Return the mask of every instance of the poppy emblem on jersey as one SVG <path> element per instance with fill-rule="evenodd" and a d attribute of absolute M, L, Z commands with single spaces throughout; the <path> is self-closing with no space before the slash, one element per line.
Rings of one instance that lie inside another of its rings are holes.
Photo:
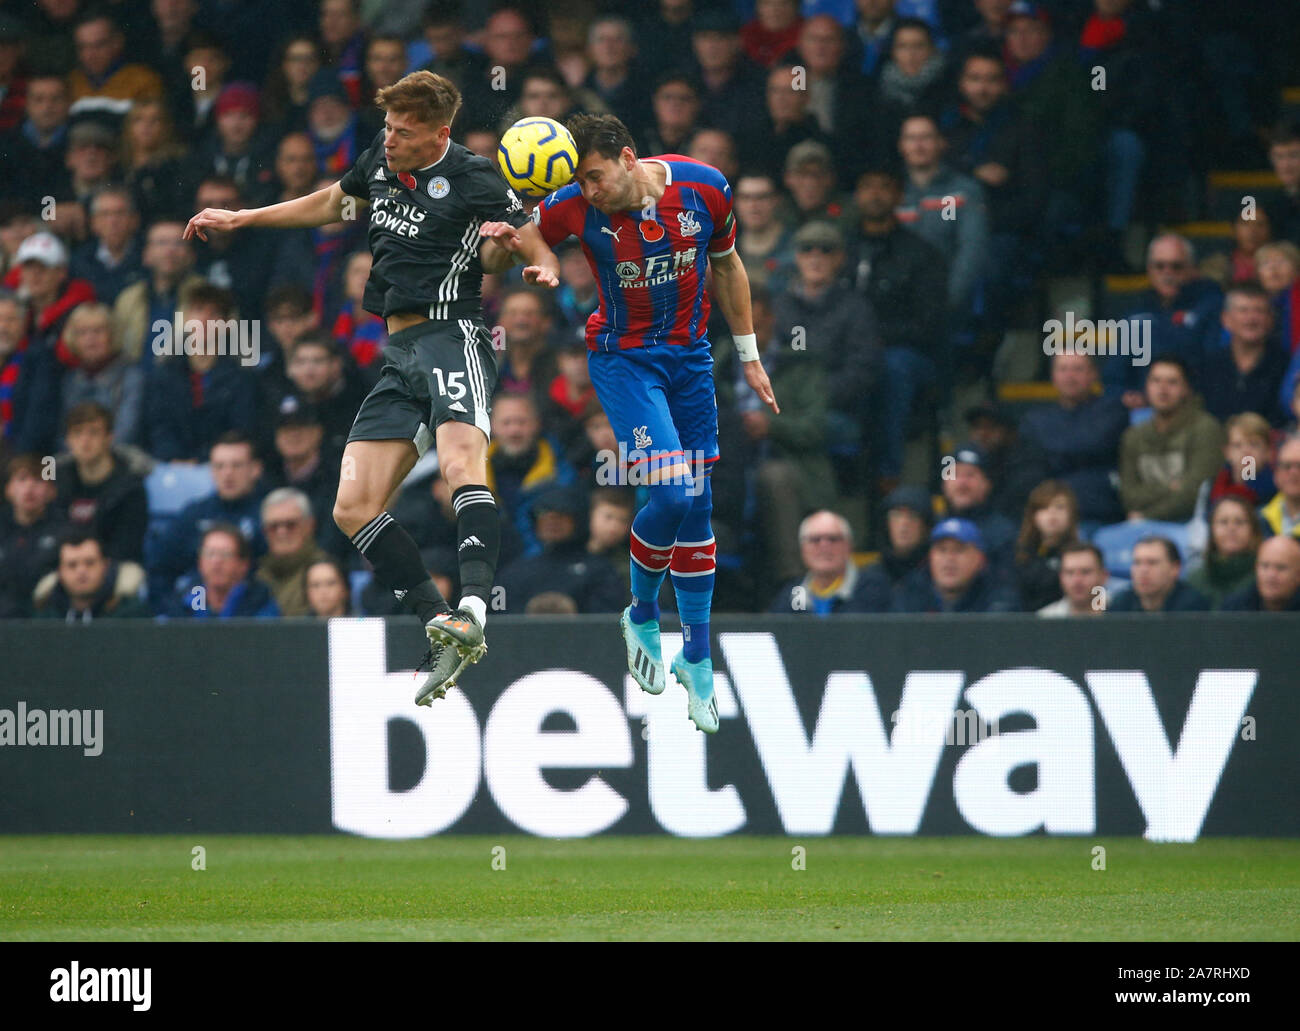
<path fill-rule="evenodd" d="M 616 264 L 616 272 L 621 279 L 626 281 L 636 279 L 640 274 L 640 267 L 635 261 L 623 261 Z"/>
<path fill-rule="evenodd" d="M 430 195 L 436 199 L 440 199 L 449 193 L 449 184 L 446 178 L 441 176 L 435 176 L 429 181 L 427 189 Z"/>
<path fill-rule="evenodd" d="M 412 174 L 404 172 L 399 172 L 397 175 L 398 180 L 409 189 L 414 189 L 416 186 L 416 180 Z"/>
<path fill-rule="evenodd" d="M 657 242 L 663 238 L 665 234 L 664 227 L 656 221 L 652 220 L 642 220 L 639 224 L 639 231 L 645 241 L 651 243 Z"/>
<path fill-rule="evenodd" d="M 698 234 L 702 228 L 701 224 L 696 220 L 694 212 L 688 211 L 677 213 L 681 235 L 685 237 L 692 237 Z"/>

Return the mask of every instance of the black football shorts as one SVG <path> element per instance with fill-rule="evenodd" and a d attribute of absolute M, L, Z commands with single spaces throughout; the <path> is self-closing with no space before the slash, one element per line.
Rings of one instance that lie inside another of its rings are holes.
<path fill-rule="evenodd" d="M 433 442 L 437 425 L 450 420 L 478 426 L 490 439 L 490 400 L 497 383 L 497 366 L 490 335 L 481 318 L 464 318 L 456 320 L 426 320 L 388 337 L 380 379 L 362 403 L 349 434 L 349 440 L 411 439 L 421 456 Z"/>

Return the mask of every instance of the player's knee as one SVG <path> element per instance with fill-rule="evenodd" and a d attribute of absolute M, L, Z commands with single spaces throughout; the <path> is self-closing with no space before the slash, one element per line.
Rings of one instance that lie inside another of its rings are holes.
<path fill-rule="evenodd" d="M 378 514 L 378 511 L 369 512 L 369 507 L 361 503 L 359 499 L 344 496 L 340 494 L 336 499 L 333 509 L 333 518 L 335 523 L 342 532 L 349 537 L 353 536 Z"/>
<path fill-rule="evenodd" d="M 674 480 L 669 482 L 653 483 L 649 485 L 649 504 L 662 513 L 665 519 L 673 521 L 674 525 L 679 524 L 690 512 L 695 501 L 690 492 L 690 484 Z"/>

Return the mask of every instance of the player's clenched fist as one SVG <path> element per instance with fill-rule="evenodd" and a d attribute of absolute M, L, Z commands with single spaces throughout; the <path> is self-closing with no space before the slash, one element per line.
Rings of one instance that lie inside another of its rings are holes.
<path fill-rule="evenodd" d="M 238 228 L 237 221 L 239 213 L 224 209 L 206 208 L 190 219 L 185 229 L 183 236 L 187 240 L 197 235 L 202 240 L 207 241 L 207 236 L 205 230 L 230 231 Z"/>

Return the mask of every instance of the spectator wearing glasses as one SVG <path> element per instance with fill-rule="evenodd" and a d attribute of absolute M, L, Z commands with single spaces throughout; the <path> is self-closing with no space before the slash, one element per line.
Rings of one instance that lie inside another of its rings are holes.
<path fill-rule="evenodd" d="M 1272 535 L 1300 537 L 1300 436 L 1293 435 L 1285 440 L 1279 447 L 1274 469 L 1277 492 L 1269 502 L 1262 507 L 1260 513 L 1266 525 L 1266 531 Z"/>
<path fill-rule="evenodd" d="M 879 581 L 862 576 L 853 560 L 851 527 L 846 519 L 830 510 L 821 510 L 806 517 L 800 525 L 798 536 L 802 561 L 807 571 L 802 580 L 789 582 L 778 591 L 769 608 L 772 613 L 811 613 L 821 616 L 836 614 L 886 611 L 888 598 Z"/>
<path fill-rule="evenodd" d="M 308 567 L 330 557 L 315 542 L 316 523 L 310 499 L 301 491 L 290 486 L 271 491 L 263 500 L 261 507 L 261 526 L 268 545 L 267 552 L 258 563 L 256 579 L 269 588 L 282 615 L 291 617 L 308 615 L 310 611 L 305 592 L 304 575 Z"/>
<path fill-rule="evenodd" d="M 1179 358 L 1188 368 L 1193 385 L 1198 384 L 1200 371 L 1208 350 L 1218 342 L 1223 293 L 1215 282 L 1198 274 L 1192 243 L 1178 234 L 1162 234 L 1151 241 L 1147 251 L 1146 270 L 1151 286 L 1140 295 L 1127 317 L 1135 326 L 1149 320 L 1151 348 L 1148 366 L 1135 365 L 1130 356 L 1111 355 L 1103 366 L 1103 379 L 1106 395 L 1120 398 L 1129 409 L 1145 406 L 1142 389 L 1146 374 L 1157 358 L 1168 355 Z"/>

